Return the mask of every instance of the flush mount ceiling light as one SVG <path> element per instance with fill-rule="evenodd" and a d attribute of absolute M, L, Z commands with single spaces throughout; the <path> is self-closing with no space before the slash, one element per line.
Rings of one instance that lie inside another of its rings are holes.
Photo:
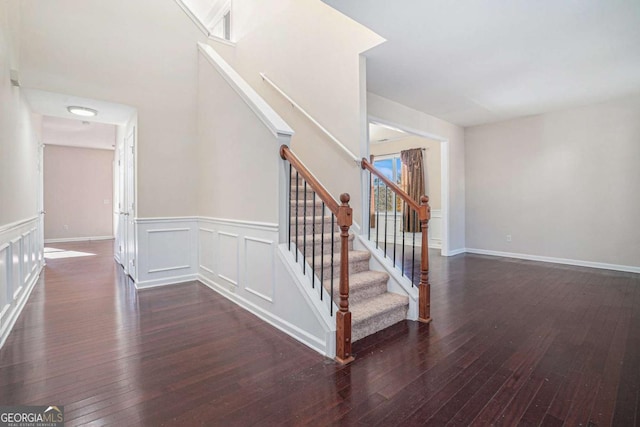
<path fill-rule="evenodd" d="M 78 106 L 68 106 L 67 109 L 70 113 L 80 116 L 85 117 L 91 117 L 96 116 L 98 112 L 95 110 L 90 108 Z"/>

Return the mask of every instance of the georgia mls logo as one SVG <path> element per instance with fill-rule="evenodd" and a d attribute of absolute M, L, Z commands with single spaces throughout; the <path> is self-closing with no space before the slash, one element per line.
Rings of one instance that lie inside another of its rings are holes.
<path fill-rule="evenodd" d="M 61 418 L 61 422 L 63 417 L 62 415 L 62 411 L 61 411 L 58 406 L 50 406 L 43 412 L 46 414 L 51 411 L 54 411 L 53 414 L 57 415 L 55 416 Z"/>
<path fill-rule="evenodd" d="M 0 427 L 64 427 L 64 410 L 63 406 L 15 406 L 13 407 L 0 407 Z"/>

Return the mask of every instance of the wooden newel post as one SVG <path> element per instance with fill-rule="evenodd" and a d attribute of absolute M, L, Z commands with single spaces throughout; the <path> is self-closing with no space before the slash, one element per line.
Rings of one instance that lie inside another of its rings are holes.
<path fill-rule="evenodd" d="M 351 350 L 351 314 L 349 311 L 349 271 L 348 248 L 349 229 L 352 224 L 352 210 L 349 205 L 350 198 L 349 194 L 344 193 L 340 197 L 341 204 L 338 208 L 337 221 L 341 231 L 340 280 L 339 285 L 340 299 L 338 312 L 336 314 L 336 360 L 343 365 L 354 360 Z"/>
<path fill-rule="evenodd" d="M 430 309 L 430 286 L 428 276 L 429 269 L 428 246 L 428 222 L 430 218 L 430 207 L 428 203 L 429 199 L 427 196 L 422 196 L 420 200 L 420 206 L 419 217 L 421 228 L 422 239 L 421 244 L 421 271 L 419 287 L 419 321 L 422 322 L 427 323 L 431 322 Z"/>

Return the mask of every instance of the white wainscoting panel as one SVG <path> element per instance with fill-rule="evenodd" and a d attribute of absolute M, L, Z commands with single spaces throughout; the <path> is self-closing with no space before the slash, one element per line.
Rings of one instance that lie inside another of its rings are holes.
<path fill-rule="evenodd" d="M 245 249 L 244 269 L 246 273 L 246 290 L 269 302 L 273 301 L 275 281 L 275 268 L 274 264 L 275 260 L 275 243 L 273 240 L 261 239 L 250 237 L 244 237 Z"/>
<path fill-rule="evenodd" d="M 199 245 L 198 255 L 199 259 L 199 270 L 212 275 L 214 274 L 216 257 L 215 252 L 217 233 L 215 229 L 203 227 L 199 227 L 198 241 Z"/>
<path fill-rule="evenodd" d="M 23 288 L 24 277 L 25 271 L 23 267 L 24 263 L 23 264 L 24 241 L 22 236 L 11 241 L 12 255 L 12 298 L 17 300 Z"/>
<path fill-rule="evenodd" d="M 4 344 L 38 279 L 44 263 L 42 242 L 39 237 L 41 234 L 39 217 L 33 217 L 0 227 L 0 347 Z"/>
<path fill-rule="evenodd" d="M 326 322 L 307 299 L 306 293 L 299 288 L 299 284 L 291 274 L 278 250 L 279 229 L 277 224 L 272 224 L 211 218 L 199 218 L 199 280 L 207 286 L 281 330 L 319 352 L 332 357 L 335 352 L 335 317 Z"/>
<path fill-rule="evenodd" d="M 190 258 L 190 251 L 183 252 L 174 250 L 174 248 L 187 248 L 191 247 L 191 230 L 188 228 L 174 228 L 150 229 L 146 230 L 148 246 L 149 250 L 147 254 L 147 274 L 176 270 L 188 269 L 191 267 Z"/>
<path fill-rule="evenodd" d="M 30 258 L 31 238 L 31 232 L 27 232 L 22 234 L 22 241 L 21 256 L 22 262 L 23 280 L 23 284 L 27 284 L 31 276 Z"/>
<path fill-rule="evenodd" d="M 137 251 L 135 258 L 138 264 L 136 267 L 138 275 L 136 285 L 138 289 L 183 282 L 197 279 L 198 263 L 198 236 L 197 219 L 190 217 L 183 218 L 154 218 L 136 219 Z"/>
<path fill-rule="evenodd" d="M 217 255 L 218 277 L 227 283 L 237 287 L 239 282 L 240 252 L 239 235 L 234 233 L 219 231 L 217 240 L 218 244 L 217 249 Z"/>
<path fill-rule="evenodd" d="M 38 274 L 37 270 L 38 266 L 37 262 L 40 243 L 38 237 L 38 229 L 34 227 L 29 234 L 31 234 L 30 241 L 31 242 L 30 249 L 30 273 L 32 276 Z"/>
<path fill-rule="evenodd" d="M 428 224 L 429 229 L 428 236 L 428 244 L 429 248 L 442 249 L 442 211 L 431 209 L 431 218 Z"/>
<path fill-rule="evenodd" d="M 301 287 L 303 279 L 291 273 L 293 266 L 281 252 L 278 243 L 280 235 L 278 224 L 201 217 L 184 217 L 180 218 L 145 218 L 136 220 L 138 244 L 136 258 L 139 262 L 136 286 L 139 289 L 185 282 L 197 279 L 205 285 L 269 323 L 317 351 L 330 357 L 335 356 L 335 318 L 319 314 L 317 309 L 320 304 L 310 300 L 307 292 Z"/>
<path fill-rule="evenodd" d="M 9 243 L 0 244 L 0 325 L 2 324 L 5 317 L 9 310 L 11 299 L 12 301 L 11 280 L 10 274 L 11 270 L 10 268 L 11 262 L 11 248 Z"/>

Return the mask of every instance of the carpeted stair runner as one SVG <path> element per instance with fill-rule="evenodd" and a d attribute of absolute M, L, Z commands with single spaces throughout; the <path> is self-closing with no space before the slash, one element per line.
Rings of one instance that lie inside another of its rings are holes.
<path fill-rule="evenodd" d="M 408 297 L 388 292 L 387 288 L 388 274 L 383 272 L 369 270 L 369 262 L 371 255 L 368 251 L 353 250 L 354 235 L 350 232 L 349 243 L 349 280 L 350 284 L 349 307 L 352 314 L 352 342 L 356 341 L 406 319 L 409 301 Z M 293 177 L 291 195 L 291 229 L 292 241 L 296 243 L 301 252 L 305 248 L 307 263 L 315 267 L 316 275 L 319 279 L 322 273 L 323 286 L 327 293 L 331 293 L 331 236 L 331 212 L 327 209 L 323 212 L 321 199 L 315 199 L 315 216 L 314 212 L 314 194 L 308 185 L 306 193 L 301 180 L 297 190 L 297 201 L 296 196 L 295 178 Z M 340 243 L 340 230 L 334 219 L 333 250 L 333 300 L 339 307 Z M 324 222 L 324 230 L 320 229 Z M 306 213 L 304 208 L 306 199 Z M 295 229 L 297 224 L 297 238 Z M 323 272 L 320 266 L 324 266 Z"/>

